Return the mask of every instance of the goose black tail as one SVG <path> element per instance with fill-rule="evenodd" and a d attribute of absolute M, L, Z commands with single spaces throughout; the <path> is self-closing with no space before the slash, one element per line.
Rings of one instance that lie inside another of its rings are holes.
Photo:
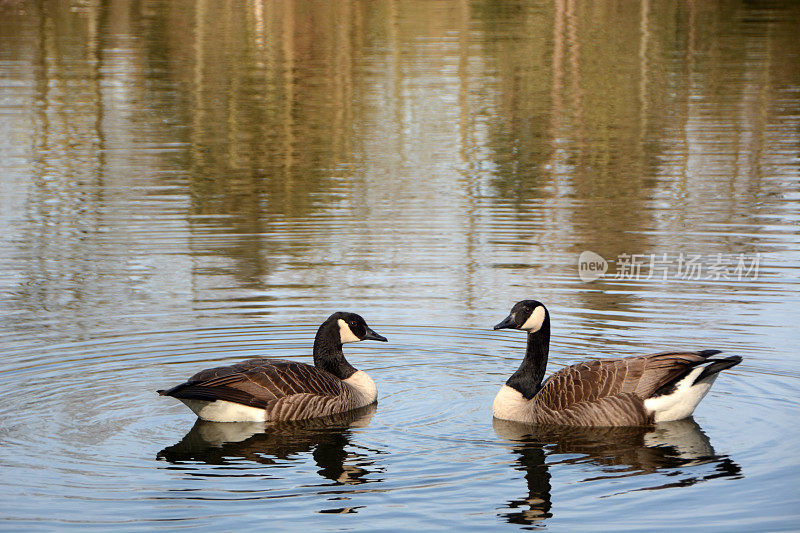
<path fill-rule="evenodd" d="M 697 383 L 724 370 L 732 367 L 740 363 L 742 360 L 742 356 L 731 356 L 723 359 L 713 360 L 709 360 L 710 364 L 706 366 L 694 382 Z"/>

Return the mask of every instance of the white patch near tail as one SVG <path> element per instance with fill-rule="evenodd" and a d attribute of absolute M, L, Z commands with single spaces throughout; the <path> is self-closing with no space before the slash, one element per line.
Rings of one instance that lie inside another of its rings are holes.
<path fill-rule="evenodd" d="M 352 331 L 348 324 L 342 319 L 338 319 L 338 324 L 340 328 L 340 337 L 341 343 L 357 342 L 361 340 Z"/>
<path fill-rule="evenodd" d="M 541 306 L 537 306 L 533 311 L 524 324 L 519 328 L 530 332 L 536 332 L 541 328 L 545 318 L 545 309 Z"/>
<path fill-rule="evenodd" d="M 530 403 L 519 391 L 507 385 L 503 385 L 494 400 L 492 408 L 493 416 L 502 420 L 508 420 L 522 422 L 530 422 L 532 413 Z"/>
<path fill-rule="evenodd" d="M 714 374 L 698 383 L 694 383 L 695 380 L 704 369 L 706 365 L 700 365 L 695 368 L 682 380 L 678 383 L 675 391 L 670 394 L 646 399 L 643 404 L 649 413 L 654 413 L 654 422 L 665 422 L 683 419 L 691 415 L 696 407 L 705 396 L 718 375 Z"/>
<path fill-rule="evenodd" d="M 377 400 L 377 388 L 371 377 L 365 372 L 358 370 L 348 378 L 342 381 L 354 388 L 362 397 L 362 403 L 357 407 L 362 407 L 371 404 Z"/>
<path fill-rule="evenodd" d="M 266 410 L 223 400 L 208 401 L 204 400 L 188 399 L 179 399 L 201 419 L 214 422 L 264 422 L 266 418 Z"/>

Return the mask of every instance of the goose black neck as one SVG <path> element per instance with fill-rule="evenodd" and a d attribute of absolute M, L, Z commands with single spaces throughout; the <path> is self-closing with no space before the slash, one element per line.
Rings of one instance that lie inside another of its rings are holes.
<path fill-rule="evenodd" d="M 527 399 L 531 399 L 540 389 L 548 361 L 550 332 L 549 317 L 546 316 L 540 330 L 528 334 L 528 339 L 525 357 L 517 371 L 507 380 L 506 384 L 518 391 Z"/>
<path fill-rule="evenodd" d="M 332 373 L 340 379 L 347 379 L 355 373 L 357 369 L 348 363 L 343 354 L 338 322 L 334 321 L 330 321 L 322 324 L 317 332 L 314 343 L 313 352 L 314 363 L 317 368 Z"/>

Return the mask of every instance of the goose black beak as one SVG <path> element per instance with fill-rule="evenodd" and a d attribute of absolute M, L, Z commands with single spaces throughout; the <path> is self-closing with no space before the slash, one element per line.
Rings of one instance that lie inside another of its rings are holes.
<path fill-rule="evenodd" d="M 373 331 L 371 328 L 367 327 L 366 329 L 366 333 L 362 340 L 374 340 L 378 341 L 387 342 L 387 339 Z"/>
<path fill-rule="evenodd" d="M 514 315 L 510 314 L 507 318 L 493 327 L 494 330 L 503 329 L 509 328 L 514 329 L 516 328 L 516 324 Z"/>

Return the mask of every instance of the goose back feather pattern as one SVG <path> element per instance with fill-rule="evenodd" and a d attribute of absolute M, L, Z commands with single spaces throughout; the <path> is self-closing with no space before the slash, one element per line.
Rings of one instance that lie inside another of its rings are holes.
<path fill-rule="evenodd" d="M 362 407 L 366 400 L 359 391 L 327 371 L 305 364 L 287 360 L 259 358 L 244 361 L 236 364 L 208 369 L 199 372 L 184 383 L 165 391 L 159 391 L 160 394 L 183 400 L 193 400 L 210 401 L 223 400 L 265 410 L 265 419 L 274 421 L 297 420 L 329 415 Z"/>
<path fill-rule="evenodd" d="M 556 424 L 590 426 L 624 426 L 645 425 L 653 423 L 653 415 L 645 409 L 644 400 L 666 391 L 696 366 L 708 362 L 708 357 L 718 352 L 713 350 L 698 352 L 665 352 L 649 355 L 615 359 L 596 359 L 582 362 L 555 372 L 547 379 L 533 399 L 530 422 L 540 424 Z"/>

